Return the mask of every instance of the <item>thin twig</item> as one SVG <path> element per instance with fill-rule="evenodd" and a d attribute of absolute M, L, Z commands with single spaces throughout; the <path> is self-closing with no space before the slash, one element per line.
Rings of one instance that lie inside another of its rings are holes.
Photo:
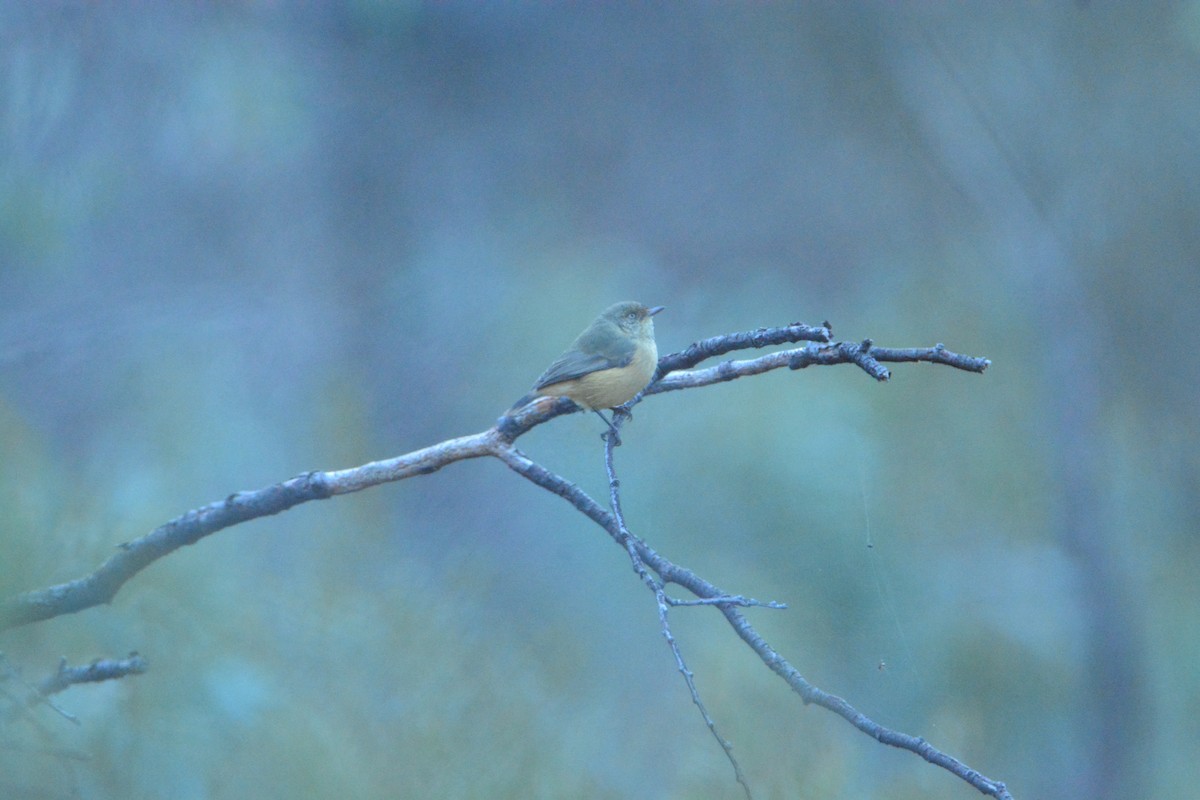
<path fill-rule="evenodd" d="M 665 598 L 670 606 L 693 606 L 726 605 L 741 607 L 759 607 L 780 610 L 784 610 L 788 608 L 787 604 L 774 601 L 761 601 L 739 595 L 723 596 L 711 598 L 699 598 L 688 600 L 683 600 L 669 597 Z"/>
<path fill-rule="evenodd" d="M 149 666 L 145 658 L 136 653 L 131 653 L 126 659 L 97 659 L 86 665 L 74 667 L 69 666 L 65 658 L 61 659 L 57 671 L 40 681 L 36 688 L 41 695 L 46 696 L 61 692 L 75 684 L 94 682 L 100 682 L 122 678 L 132 674 L 143 674 L 148 670 Z"/>
<path fill-rule="evenodd" d="M 604 460 L 610 488 L 610 503 L 618 535 L 625 545 L 635 569 L 655 594 L 662 634 L 674 656 L 678 670 L 684 678 L 692 699 L 707 727 L 722 749 L 734 771 L 735 778 L 742 787 L 748 800 L 754 800 L 751 788 L 733 752 L 732 743 L 719 732 L 700 695 L 694 679 L 694 673 L 688 668 L 679 645 L 672 632 L 669 619 L 669 610 L 672 604 L 668 600 L 661 582 L 650 577 L 638 552 L 635 541 L 625 522 L 620 500 L 620 484 L 615 472 L 614 453 L 620 426 L 630 416 L 626 410 L 614 414 L 612 431 L 605 435 Z"/>
<path fill-rule="evenodd" d="M 61 716 L 76 725 L 80 724 L 77 717 L 59 706 L 49 698 L 75 684 L 119 679 L 131 674 L 142 674 L 148 669 L 147 661 L 135 652 L 125 659 L 98 659 L 85 666 L 71 667 L 65 658 L 60 659 L 57 669 L 35 685 L 23 680 L 18 671 L 4 655 L 0 653 L 0 681 L 11 678 L 22 685 L 25 699 L 20 699 L 5 690 L 0 690 L 10 702 L 6 714 L 0 714 L 9 718 L 17 716 L 40 703 L 45 704 Z"/>

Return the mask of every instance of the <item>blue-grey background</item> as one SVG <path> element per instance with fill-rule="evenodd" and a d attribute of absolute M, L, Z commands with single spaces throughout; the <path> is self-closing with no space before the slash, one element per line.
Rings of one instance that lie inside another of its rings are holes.
<path fill-rule="evenodd" d="M 750 613 L 765 637 L 810 679 L 885 724 L 924 737 L 1027 798 L 1185 797 L 1200 779 L 1197 584 L 1196 300 L 1200 285 L 1200 2 L 1173 3 L 451 4 L 4 4 L 0 16 L 0 582 L 4 595 L 73 578 L 93 568 L 119 544 L 190 508 L 311 469 L 345 468 L 486 428 L 603 306 L 622 298 L 669 306 L 656 321 L 663 353 L 717 333 L 801 320 L 890 346 L 945 345 L 995 361 L 984 376 L 903 364 L 880 386 L 852 367 L 809 369 L 653 398 L 639 408 L 618 456 L 630 525 L 666 555 L 730 590 L 790 604 L 789 611 Z M 32 681 L 68 660 L 143 653 L 149 674 L 60 695 L 78 728 L 46 709 L 4 727 L 0 795 L 85 798 L 400 797 L 739 798 L 730 768 L 698 717 L 659 633 L 655 607 L 620 549 L 582 515 L 493 462 L 475 462 L 232 528 L 151 566 L 105 607 L 2 634 L 0 648 Z M 973 789 L 910 754 L 885 748 L 822 709 L 806 707 L 706 609 L 678 609 L 674 628 L 710 709 L 761 798 L 973 798 Z M 605 493 L 597 419 L 561 418 L 520 440 L 521 449 L 601 499 Z"/>

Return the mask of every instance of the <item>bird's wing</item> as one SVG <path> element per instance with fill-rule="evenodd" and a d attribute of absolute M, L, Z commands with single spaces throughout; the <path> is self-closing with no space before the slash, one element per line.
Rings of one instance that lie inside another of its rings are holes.
<path fill-rule="evenodd" d="M 603 336 L 601 330 L 589 329 L 577 339 L 571 348 L 552 363 L 535 383 L 533 388 L 537 390 L 554 384 L 581 377 L 594 372 L 627 366 L 632 362 L 636 348 L 634 341 L 626 336 L 611 337 Z"/>

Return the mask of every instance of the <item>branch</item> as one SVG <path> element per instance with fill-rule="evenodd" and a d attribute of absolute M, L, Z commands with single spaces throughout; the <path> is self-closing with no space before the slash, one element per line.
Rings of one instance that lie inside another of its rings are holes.
<path fill-rule="evenodd" d="M 65 657 L 61 659 L 57 671 L 37 684 L 37 690 L 43 697 L 61 692 L 75 684 L 106 681 L 123 678 L 128 675 L 145 673 L 149 667 L 147 660 L 135 652 L 124 659 L 97 659 L 84 666 L 70 667 Z"/>
<path fill-rule="evenodd" d="M 831 342 L 832 330 L 827 322 L 818 327 L 797 323 L 775 328 L 760 328 L 754 331 L 728 334 L 698 341 L 681 351 L 660 358 L 655 378 L 660 378 L 668 373 L 693 367 L 703 361 L 735 350 L 756 349 L 803 341 L 827 343 Z"/>
<path fill-rule="evenodd" d="M 6 691 L 2 692 L 11 705 L 0 715 L 0 719 L 9 719 L 28 714 L 28 710 L 40 703 L 44 703 L 70 722 L 80 724 L 76 717 L 58 706 L 50 699 L 51 695 L 61 692 L 75 684 L 119 679 L 131 674 L 142 674 L 149 668 L 146 660 L 136 653 L 131 653 L 127 659 L 97 659 L 85 666 L 73 667 L 69 666 L 66 658 L 62 658 L 55 672 L 34 685 L 25 682 L 15 667 L 0 652 L 0 683 L 8 679 L 17 680 L 24 688 L 24 700 Z"/>
<path fill-rule="evenodd" d="M 280 513 L 302 503 L 357 491 L 383 483 L 431 473 L 454 461 L 489 455 L 500 437 L 495 428 L 482 433 L 444 442 L 394 458 L 370 463 L 351 469 L 329 472 L 311 472 L 259 490 L 233 493 L 224 499 L 185 513 L 135 540 L 125 543 L 94 572 L 71 581 L 9 598 L 0 603 L 0 630 L 39 621 L 108 603 L 128 580 L 159 558 L 225 528 L 254 519 Z"/>
<path fill-rule="evenodd" d="M 565 499 L 607 531 L 618 544 L 632 543 L 638 559 L 657 573 L 663 583 L 674 583 L 717 605 L 735 631 L 772 671 L 784 679 L 806 704 L 812 703 L 837 713 L 853 725 L 882 743 L 912 752 L 959 777 L 983 793 L 1004 800 L 1013 800 L 1003 783 L 988 778 L 920 738 L 889 729 L 876 723 L 840 697 L 824 692 L 810 683 L 784 658 L 767 644 L 738 610 L 737 596 L 733 596 L 691 571 L 664 558 L 642 540 L 626 531 L 624 536 L 615 517 L 601 508 L 591 497 L 567 480 L 544 469 L 512 447 L 504 447 L 496 455 L 515 471 L 545 489 Z M 728 744 L 713 730 L 723 748 Z M 689 688 L 694 691 L 694 685 L 689 680 Z"/>
<path fill-rule="evenodd" d="M 876 380 L 885 381 L 890 380 L 890 371 L 879 362 L 926 362 L 947 365 L 966 371 L 982 373 L 990 366 L 990 360 L 953 353 L 940 344 L 930 348 L 878 348 L 868 339 L 860 343 L 838 342 L 820 346 L 809 346 L 767 354 L 754 359 L 739 361 L 727 361 L 706 369 L 678 372 L 662 377 L 647 388 L 643 394 L 650 395 L 683 389 L 697 388 L 750 376 L 785 367 L 796 370 L 818 365 L 855 364 Z"/>
<path fill-rule="evenodd" d="M 433 472 L 456 461 L 487 456 L 495 457 L 526 479 L 563 498 L 605 530 L 630 556 L 637 572 L 658 597 L 665 634 L 707 724 L 736 768 L 729 747 L 704 709 L 666 621 L 666 608 L 694 602 L 717 606 L 733 628 L 769 668 L 785 680 L 805 703 L 814 703 L 835 712 L 880 742 L 910 751 L 960 777 L 981 792 L 1003 800 L 1012 800 L 1003 783 L 992 781 L 921 739 L 880 726 L 843 700 L 812 685 L 760 637 L 738 609 L 759 602 L 725 592 L 686 568 L 675 565 L 628 531 L 619 517 L 605 510 L 577 486 L 544 468 L 514 448 L 516 438 L 555 417 L 580 410 L 567 398 L 542 398 L 480 433 L 444 442 L 397 457 L 339 471 L 312 472 L 254 491 L 240 492 L 171 520 L 142 537 L 126 543 L 95 571 L 70 582 L 15 596 L 0 602 L 0 631 L 110 602 L 124 583 L 159 558 L 234 524 L 282 512 L 299 504 Z M 831 342 L 829 324 L 817 328 L 796 323 L 783 327 L 729 334 L 699 341 L 682 351 L 661 357 L 652 384 L 626 407 L 658 393 L 705 386 L 785 367 L 796 370 L 815 365 L 853 363 L 881 382 L 891 376 L 881 362 L 924 361 L 982 373 L 991 362 L 950 352 L 941 345 L 920 349 L 875 348 L 869 339 L 861 343 Z M 732 351 L 801 342 L 810 344 L 744 361 L 729 361 L 707 369 L 687 371 L 703 361 Z M 668 582 L 687 588 L 699 601 L 676 601 L 662 591 Z M 747 787 L 739 770 L 737 780 Z"/>

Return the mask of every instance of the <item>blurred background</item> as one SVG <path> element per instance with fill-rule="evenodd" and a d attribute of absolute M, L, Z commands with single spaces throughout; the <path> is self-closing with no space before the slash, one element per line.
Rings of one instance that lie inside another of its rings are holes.
<path fill-rule="evenodd" d="M 751 611 L 758 630 L 809 679 L 887 726 L 921 736 L 1026 798 L 1185 797 L 1200 779 L 1200 744 L 1197 360 L 1188 342 L 1200 289 L 1200 1 L 1159 3 L 453 4 L 229 2 L 218 4 L 5 3 L 0 12 L 0 582 L 4 596 L 81 576 L 126 541 L 193 507 L 313 469 L 346 468 L 487 428 L 603 306 L 626 298 L 669 307 L 656 321 L 661 353 L 722 332 L 828 319 L 839 338 L 952 349 L 994 360 L 983 376 L 927 365 L 895 365 L 892 382 L 878 385 L 854 367 L 816 368 L 650 398 L 626 429 L 618 458 L 629 525 L 667 556 L 730 591 L 788 603 L 788 611 Z M 233 527 L 156 563 L 128 584 L 111 605 L 0 634 L 0 649 L 32 682 L 57 666 L 140 651 L 152 668 L 144 675 L 58 695 L 78 727 L 44 707 L 2 729 L 0 795 L 17 798 L 467 797 L 738 798 L 742 792 L 692 704 L 659 632 L 654 603 L 609 537 L 566 504 L 488 460 Z M 707 609 L 678 609 L 671 618 L 704 698 L 760 798 L 975 798 L 974 789 L 909 753 L 885 748 L 823 709 L 806 707 Z M 598 419 L 574 414 L 521 438 L 520 449 L 602 500 L 606 496 Z"/>

